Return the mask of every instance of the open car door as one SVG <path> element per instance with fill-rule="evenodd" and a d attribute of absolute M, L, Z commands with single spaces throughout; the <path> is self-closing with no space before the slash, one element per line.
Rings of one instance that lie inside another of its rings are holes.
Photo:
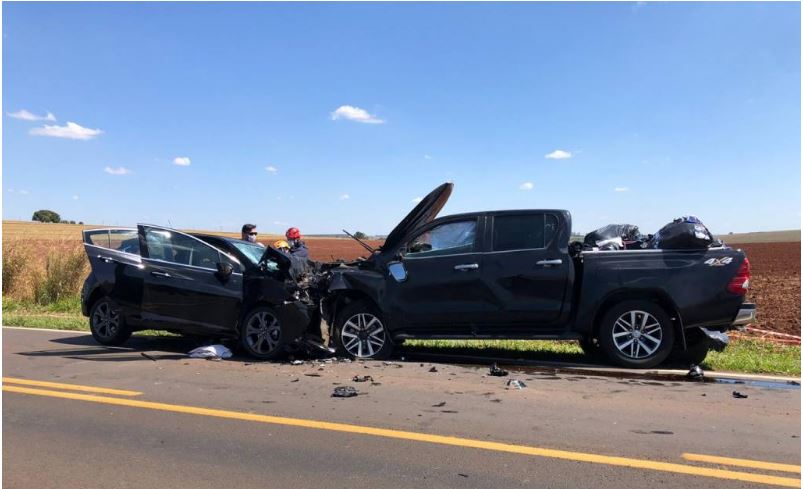
<path fill-rule="evenodd" d="M 138 234 L 135 228 L 108 228 L 88 230 L 83 231 L 83 243 L 94 275 L 105 294 L 116 302 L 125 316 L 135 318 L 139 316 L 142 299 L 144 272 L 140 251 Z"/>
<path fill-rule="evenodd" d="M 192 333 L 234 335 L 239 317 L 243 294 L 243 266 L 233 257 L 195 237 L 172 229 L 149 225 L 138 225 L 138 232 L 142 249 L 142 261 L 145 267 L 142 307 L 143 321 L 154 323 L 154 327 Z M 219 272 L 219 264 L 230 266 L 232 272 L 224 275 Z"/>

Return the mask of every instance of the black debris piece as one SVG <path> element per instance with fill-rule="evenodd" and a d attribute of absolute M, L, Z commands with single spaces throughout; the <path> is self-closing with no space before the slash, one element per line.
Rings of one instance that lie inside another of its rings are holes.
<path fill-rule="evenodd" d="M 466 478 L 470 477 L 466 474 L 460 473 L 457 474 L 462 477 Z"/>
<path fill-rule="evenodd" d="M 496 362 L 490 366 L 489 375 L 498 377 L 507 376 L 509 372 L 503 369 L 499 368 Z"/>
<path fill-rule="evenodd" d="M 500 399 L 491 399 L 491 402 L 497 403 L 501 403 L 503 401 Z"/>
<path fill-rule="evenodd" d="M 459 412 L 455 410 L 441 410 L 442 413 L 455 414 Z"/>
<path fill-rule="evenodd" d="M 299 382 L 300 379 L 298 378 L 294 378 L 296 379 L 291 380 L 291 382 Z"/>
<path fill-rule="evenodd" d="M 354 397 L 358 395 L 358 390 L 351 386 L 340 386 L 335 388 L 332 394 L 332 397 L 340 397 L 345 398 Z"/>
<path fill-rule="evenodd" d="M 438 372 L 438 369 L 434 366 L 429 369 L 430 374 L 431 373 L 434 373 Z"/>
<path fill-rule="evenodd" d="M 788 384 L 791 385 L 799 386 L 800 384 L 800 382 L 792 380 L 788 381 Z"/>
<path fill-rule="evenodd" d="M 447 402 L 443 401 L 436 404 L 432 405 L 432 407 L 442 407 L 446 405 L 446 403 Z"/>
<path fill-rule="evenodd" d="M 315 373 L 306 373 L 303 375 L 310 377 L 319 377 L 322 375 Z"/>
<path fill-rule="evenodd" d="M 692 364 L 687 374 L 687 377 L 693 380 L 702 381 L 704 378 L 704 372 L 700 366 L 695 364 Z"/>
<path fill-rule="evenodd" d="M 141 356 L 155 362 L 156 360 L 157 359 L 148 354 L 143 352 L 141 352 Z"/>
<path fill-rule="evenodd" d="M 365 382 L 369 381 L 373 382 L 374 379 L 369 375 L 365 375 L 363 376 L 354 376 L 352 379 L 353 382 Z"/>
<path fill-rule="evenodd" d="M 371 382 L 370 386 L 378 386 L 383 385 L 379 382 Z"/>
<path fill-rule="evenodd" d="M 732 395 L 733 395 L 734 398 L 740 399 L 744 399 L 748 398 L 748 394 L 744 394 L 738 391 L 733 391 Z"/>

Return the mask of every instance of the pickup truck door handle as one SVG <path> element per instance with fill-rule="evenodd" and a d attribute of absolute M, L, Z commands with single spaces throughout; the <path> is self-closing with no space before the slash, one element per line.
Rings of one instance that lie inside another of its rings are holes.
<path fill-rule="evenodd" d="M 537 262 L 536 261 L 536 265 L 544 267 L 554 266 L 561 265 L 562 263 L 562 259 L 553 259 L 549 260 L 541 260 Z"/>
<path fill-rule="evenodd" d="M 480 267 L 477 263 L 474 263 L 470 264 L 463 264 L 454 266 L 454 270 L 461 271 L 476 270 Z"/>
<path fill-rule="evenodd" d="M 105 263 L 110 264 L 116 262 L 116 260 L 112 258 L 100 255 L 98 255 L 97 258 Z"/>
<path fill-rule="evenodd" d="M 153 271 L 152 270 L 151 275 L 157 277 L 169 278 L 172 276 L 168 273 L 164 272 Z"/>

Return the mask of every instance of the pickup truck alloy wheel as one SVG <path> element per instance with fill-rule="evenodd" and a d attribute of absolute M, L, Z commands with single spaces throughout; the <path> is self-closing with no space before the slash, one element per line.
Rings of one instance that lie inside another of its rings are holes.
<path fill-rule="evenodd" d="M 244 320 L 242 336 L 242 344 L 249 354 L 255 357 L 263 359 L 269 359 L 274 357 L 280 353 L 283 341 L 281 323 L 277 317 L 269 307 L 259 307 L 248 314 Z"/>
<path fill-rule="evenodd" d="M 649 357 L 660 347 L 662 340 L 662 327 L 656 318 L 646 311 L 632 310 L 623 314 L 614 322 L 613 337 L 616 348 L 623 354 L 631 358 L 638 359 Z"/>
<path fill-rule="evenodd" d="M 334 332 L 335 343 L 339 354 L 364 359 L 385 359 L 389 357 L 394 346 L 388 330 L 385 325 L 386 321 L 382 314 L 369 300 L 359 300 L 348 303 L 339 311 L 335 324 Z"/>
<path fill-rule="evenodd" d="M 348 353 L 358 358 L 368 358 L 372 357 L 381 350 L 385 342 L 385 331 L 384 326 L 380 320 L 372 314 L 368 313 L 360 313 L 354 315 L 347 319 L 342 328 L 341 335 L 344 347 Z"/>
<path fill-rule="evenodd" d="M 95 340 L 104 345 L 118 345 L 127 340 L 130 336 L 130 330 L 125 326 L 124 320 L 116 303 L 108 298 L 102 298 L 93 305 L 90 312 L 90 330 Z"/>
<path fill-rule="evenodd" d="M 656 303 L 646 300 L 630 300 L 621 302 L 608 310 L 601 320 L 598 335 L 599 345 L 610 361 L 624 367 L 633 368 L 652 368 L 664 361 L 671 352 L 674 342 L 674 327 L 670 317 L 663 308 Z"/>

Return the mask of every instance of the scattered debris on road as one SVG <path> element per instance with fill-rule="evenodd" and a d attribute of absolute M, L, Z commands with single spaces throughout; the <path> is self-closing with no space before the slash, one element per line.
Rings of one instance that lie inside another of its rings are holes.
<path fill-rule="evenodd" d="M 148 354 L 147 353 L 141 352 L 141 356 L 155 362 L 156 360 L 157 362 L 156 358 L 155 358 Z"/>
<path fill-rule="evenodd" d="M 695 364 L 692 364 L 688 373 L 687 372 L 687 377 L 693 380 L 702 381 L 704 378 L 704 372 L 700 366 Z"/>
<path fill-rule="evenodd" d="M 732 395 L 733 395 L 734 398 L 740 399 L 744 399 L 748 398 L 748 394 L 744 394 L 738 391 L 733 391 Z"/>
<path fill-rule="evenodd" d="M 432 367 L 428 370 L 428 372 L 433 373 L 439 372 L 438 371 L 438 369 L 434 366 Z"/>
<path fill-rule="evenodd" d="M 444 401 L 442 401 L 436 404 L 432 405 L 432 407 L 442 407 L 446 405 L 446 402 Z"/>
<path fill-rule="evenodd" d="M 354 376 L 352 379 L 353 382 L 365 382 L 369 381 L 373 382 L 375 380 L 369 375 L 365 375 L 363 376 Z"/>
<path fill-rule="evenodd" d="M 295 366 L 304 364 L 304 361 L 300 360 L 292 360 L 290 363 L 290 364 Z"/>
<path fill-rule="evenodd" d="M 509 379 L 507 382 L 507 386 L 513 388 L 521 390 L 521 389 L 526 388 L 526 384 L 522 381 L 517 379 Z"/>
<path fill-rule="evenodd" d="M 506 376 L 508 375 L 508 371 L 505 370 L 498 367 L 497 363 L 495 362 L 490 366 L 489 375 L 491 376 L 495 376 L 499 377 Z"/>
<path fill-rule="evenodd" d="M 226 359 L 232 357 L 232 351 L 223 345 L 216 344 L 196 348 L 190 351 L 188 354 L 191 358 L 215 358 Z"/>
<path fill-rule="evenodd" d="M 335 388 L 332 394 L 332 397 L 340 397 L 345 398 L 354 397 L 358 395 L 358 390 L 351 386 L 340 386 Z"/>

